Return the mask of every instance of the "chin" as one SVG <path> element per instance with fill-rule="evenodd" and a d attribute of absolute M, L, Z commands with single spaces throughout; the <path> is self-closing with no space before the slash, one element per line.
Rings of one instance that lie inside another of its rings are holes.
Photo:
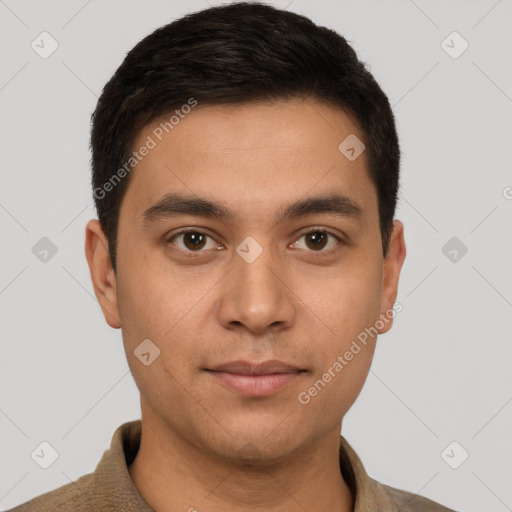
<path fill-rule="evenodd" d="M 250 466 L 268 466 L 272 464 L 278 464 L 281 460 L 285 459 L 301 445 L 301 441 L 296 437 L 291 437 L 290 432 L 278 431 L 275 430 L 276 422 L 271 425 L 266 424 L 260 428 L 248 428 L 237 430 L 227 430 L 231 435 L 225 436 L 221 439 L 215 440 L 211 438 L 207 440 L 208 448 L 222 457 L 237 463 Z"/>

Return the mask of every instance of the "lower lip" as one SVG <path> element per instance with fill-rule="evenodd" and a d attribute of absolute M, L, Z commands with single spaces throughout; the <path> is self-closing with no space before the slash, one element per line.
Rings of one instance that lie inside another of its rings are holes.
<path fill-rule="evenodd" d="M 247 396 L 268 396 L 277 392 L 295 380 L 300 374 L 300 372 L 271 374 L 263 375 L 244 375 L 220 371 L 210 371 L 211 374 L 229 388 L 236 391 L 241 394 Z"/>

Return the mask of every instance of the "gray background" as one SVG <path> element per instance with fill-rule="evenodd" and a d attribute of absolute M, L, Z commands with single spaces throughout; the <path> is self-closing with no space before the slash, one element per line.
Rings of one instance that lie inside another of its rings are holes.
<path fill-rule="evenodd" d="M 396 217 L 404 221 L 408 251 L 397 296 L 403 307 L 392 330 L 379 338 L 375 359 L 364 390 L 345 419 L 342 432 L 359 453 L 370 475 L 382 482 L 426 496 L 461 511 L 512 511 L 512 383 L 511 379 L 512 287 L 512 174 L 510 146 L 512 141 L 512 1 L 327 1 L 286 0 L 275 4 L 303 14 L 344 34 L 369 67 L 394 105 L 402 149 L 402 189 Z M 0 0 L 0 83 L 1 131 L 0 218 L 1 246 L 0 275 L 1 352 L 0 365 L 0 508 L 5 510 L 94 470 L 117 425 L 140 416 L 138 394 L 125 360 L 120 331 L 107 327 L 94 295 L 83 250 L 85 223 L 95 215 L 91 200 L 88 143 L 90 117 L 101 89 L 134 44 L 154 29 L 186 13 L 220 3 L 216 1 L 28 1 Z M 46 470 L 38 466 L 29 454 L 45 440 L 58 450 L 59 458 Z M 46 30 L 60 46 L 45 60 L 30 46 Z M 58 250 L 43 263 L 31 250 L 45 236 Z M 456 30 L 470 46 L 459 56 L 464 40 L 450 34 Z M 459 464 L 465 449 L 470 456 L 457 470 L 449 466 Z M 458 445 L 443 458 L 441 454 L 455 440 Z M 455 246 L 442 247 L 454 236 Z"/>

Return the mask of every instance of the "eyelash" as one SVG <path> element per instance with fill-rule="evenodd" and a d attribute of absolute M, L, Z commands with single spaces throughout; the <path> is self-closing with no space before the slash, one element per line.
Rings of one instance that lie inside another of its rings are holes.
<path fill-rule="evenodd" d="M 324 229 L 318 228 L 312 228 L 305 232 L 301 233 L 297 239 L 297 241 L 304 236 L 315 233 L 320 233 L 325 234 L 334 238 L 338 243 L 335 247 L 326 250 L 312 251 L 314 250 L 307 251 L 316 254 L 323 254 L 321 253 L 329 254 L 334 251 L 338 249 L 343 242 L 341 238 L 333 233 Z M 212 239 L 214 238 L 202 231 L 188 228 L 182 230 L 175 233 L 171 236 L 166 239 L 166 243 L 172 243 L 174 239 L 183 234 L 187 234 L 191 233 L 204 235 Z M 188 255 L 199 255 L 207 251 L 204 250 L 192 251 L 184 249 L 178 248 L 180 250 L 184 252 Z"/>

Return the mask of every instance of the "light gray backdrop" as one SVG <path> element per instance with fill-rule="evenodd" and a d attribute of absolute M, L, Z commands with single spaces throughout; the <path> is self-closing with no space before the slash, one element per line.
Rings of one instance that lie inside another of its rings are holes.
<path fill-rule="evenodd" d="M 461 511 L 512 511 L 512 384 L 511 371 L 512 343 L 512 171 L 512 0 L 436 1 L 406 0 L 386 1 L 282 0 L 275 4 L 303 14 L 344 34 L 367 64 L 394 105 L 403 154 L 401 195 L 397 217 L 404 222 L 408 249 L 397 299 L 404 305 L 391 332 L 381 337 L 365 389 L 344 421 L 343 432 L 362 458 L 370 475 L 384 483 L 422 494 Z M 107 327 L 93 293 L 83 248 L 85 223 L 95 215 L 91 200 L 88 143 L 90 115 L 103 86 L 135 43 L 158 27 L 188 12 L 221 3 L 215 0 L 173 1 L 54 1 L 0 0 L 0 92 L 1 126 L 0 222 L 1 244 L 0 277 L 1 348 L 0 369 L 0 509 L 7 509 L 93 470 L 119 424 L 140 417 L 138 394 L 125 360 L 119 331 Z M 45 440 L 58 452 L 58 459 L 45 470 L 30 456 Z"/>

